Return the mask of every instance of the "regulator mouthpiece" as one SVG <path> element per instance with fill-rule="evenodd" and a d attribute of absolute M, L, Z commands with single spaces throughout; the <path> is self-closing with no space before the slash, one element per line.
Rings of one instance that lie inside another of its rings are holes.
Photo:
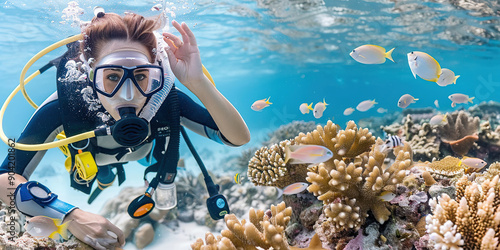
<path fill-rule="evenodd" d="M 111 133 L 116 142 L 123 146 L 130 147 L 138 146 L 141 143 L 146 139 L 149 133 L 148 123 L 143 119 L 136 116 L 135 108 L 131 107 L 124 107 L 118 109 L 121 119 L 119 120 L 113 125 Z"/>

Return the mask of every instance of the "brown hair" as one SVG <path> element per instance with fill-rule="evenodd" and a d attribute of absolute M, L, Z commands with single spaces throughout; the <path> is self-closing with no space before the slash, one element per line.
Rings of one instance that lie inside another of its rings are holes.
<path fill-rule="evenodd" d="M 155 57 L 156 39 L 153 31 L 161 26 L 161 20 L 159 16 L 155 18 L 146 18 L 137 14 L 129 13 L 122 17 L 120 15 L 113 13 L 107 13 L 102 16 L 93 18 L 89 26 L 86 27 L 82 32 L 85 38 L 81 45 L 81 50 L 87 61 L 91 58 L 98 58 L 103 43 L 115 39 L 121 39 L 138 42 L 146 46 L 150 54 L 149 55 L 153 61 Z"/>

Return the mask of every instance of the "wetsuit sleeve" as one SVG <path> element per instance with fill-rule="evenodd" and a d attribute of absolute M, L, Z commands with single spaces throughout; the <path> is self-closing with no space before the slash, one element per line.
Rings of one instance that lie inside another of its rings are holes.
<path fill-rule="evenodd" d="M 62 131 L 62 121 L 60 116 L 58 99 L 54 99 L 45 102 L 39 107 L 30 119 L 16 143 L 35 144 L 39 144 L 52 141 L 55 139 L 56 135 Z M 31 175 L 43 157 L 46 151 L 29 151 L 15 150 L 15 160 L 14 158 L 15 165 L 14 172 L 21 175 L 28 180 Z M 9 160 L 7 156 L 0 167 L 0 174 L 9 172 Z"/>
<path fill-rule="evenodd" d="M 231 146 L 238 146 L 233 144 L 226 139 L 220 131 L 217 126 L 207 109 L 198 104 L 194 101 L 188 96 L 184 93 L 178 90 L 178 94 L 180 107 L 181 116 L 180 118 L 181 124 L 196 133 L 206 137 L 210 139 L 219 143 Z"/>

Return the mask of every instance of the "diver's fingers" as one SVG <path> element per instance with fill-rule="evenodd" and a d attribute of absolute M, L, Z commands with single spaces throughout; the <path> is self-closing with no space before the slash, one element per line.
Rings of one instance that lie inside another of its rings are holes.
<path fill-rule="evenodd" d="M 169 38 L 164 38 L 164 40 L 167 44 L 169 47 L 169 49 L 174 50 L 175 50 L 176 52 L 177 48 L 172 40 L 168 39 Z"/>
<path fill-rule="evenodd" d="M 165 32 L 164 34 L 163 32 L 164 41 L 169 40 L 173 41 L 173 46 L 174 44 L 175 48 L 178 48 L 183 45 L 183 41 L 178 37 L 174 35 L 171 33 Z"/>
<path fill-rule="evenodd" d="M 187 24 L 183 22 L 182 25 L 189 39 L 190 44 L 194 46 L 198 46 L 197 45 L 196 39 L 193 33 L 190 29 Z"/>
<path fill-rule="evenodd" d="M 121 247 L 122 246 L 125 244 L 125 240 L 123 231 L 114 225 L 110 223 L 110 224 L 108 227 L 108 235 L 109 235 L 118 241 Z M 112 236 L 117 236 L 115 237 Z M 112 235 L 113 234 L 115 235 Z"/>
<path fill-rule="evenodd" d="M 85 241 L 83 242 L 94 248 L 100 250 L 106 250 L 106 248 L 100 245 L 96 240 L 91 237 L 87 235 L 87 237 L 86 235 L 83 241 Z"/>
<path fill-rule="evenodd" d="M 172 25 L 180 32 L 182 36 L 182 40 L 183 40 L 185 44 L 190 44 L 190 41 L 188 36 L 186 32 L 182 26 L 176 21 L 174 21 L 176 20 L 172 21 Z"/>
<path fill-rule="evenodd" d="M 169 48 L 166 50 L 168 57 L 169 62 L 172 72 L 175 67 L 177 63 L 177 59 L 173 51 Z"/>

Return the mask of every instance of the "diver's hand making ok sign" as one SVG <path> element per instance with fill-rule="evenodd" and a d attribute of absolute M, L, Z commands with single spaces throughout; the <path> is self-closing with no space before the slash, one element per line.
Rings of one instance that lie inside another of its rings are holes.
<path fill-rule="evenodd" d="M 201 83 L 205 77 L 203 73 L 200 55 L 195 36 L 186 23 L 179 24 L 179 23 L 173 20 L 172 24 L 180 33 L 182 37 L 182 40 L 171 33 L 163 33 L 163 38 L 170 48 L 166 50 L 168 54 L 169 61 L 172 71 L 178 80 L 189 89 L 193 91 L 197 84 Z"/>

